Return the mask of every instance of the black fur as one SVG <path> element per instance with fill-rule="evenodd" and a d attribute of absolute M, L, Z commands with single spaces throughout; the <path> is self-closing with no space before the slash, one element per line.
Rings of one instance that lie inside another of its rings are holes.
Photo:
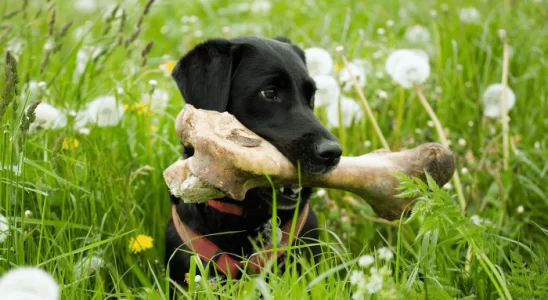
<path fill-rule="evenodd" d="M 304 52 L 285 37 L 270 39 L 254 37 L 241 37 L 229 40 L 211 39 L 197 46 L 179 61 L 172 74 L 186 102 L 198 108 L 231 113 L 245 126 L 270 142 L 293 163 L 300 163 L 302 172 L 315 173 L 326 173 L 337 165 L 342 151 L 337 139 L 321 123 L 313 113 L 315 86 L 307 71 Z M 267 213 L 272 201 L 272 192 L 270 188 L 249 190 L 242 202 L 226 198 L 220 200 L 240 204 L 246 213 L 243 217 L 222 213 L 204 204 L 186 204 L 172 196 L 172 202 L 177 203 L 178 215 L 188 226 L 204 235 L 233 231 L 240 233 L 214 235 L 209 238 L 222 249 L 239 257 L 246 257 L 253 253 L 251 240 L 257 236 L 256 229 L 272 217 Z M 166 251 L 165 262 L 169 267 L 170 277 L 182 286 L 190 265 L 190 256 L 186 251 L 170 219 L 166 234 Z M 294 198 L 277 190 L 278 214 L 283 224 L 293 217 L 297 203 Z M 304 242 L 318 239 L 316 215 L 311 211 L 300 236 Z M 306 188 L 301 191 L 301 208 L 309 199 L 312 189 Z M 184 149 L 183 157 L 193 156 L 193 149 Z M 315 245 L 311 252 L 318 255 L 320 249 Z M 271 91 L 265 95 L 264 90 L 275 90 L 275 97 Z"/>

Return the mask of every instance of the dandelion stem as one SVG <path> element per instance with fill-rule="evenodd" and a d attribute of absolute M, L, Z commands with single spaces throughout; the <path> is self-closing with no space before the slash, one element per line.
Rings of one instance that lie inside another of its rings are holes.
<path fill-rule="evenodd" d="M 508 44 L 507 39 L 504 39 L 503 54 L 503 62 L 502 83 L 503 87 L 502 88 L 501 99 L 500 103 L 501 109 L 502 135 L 503 141 L 503 169 L 506 170 L 508 169 L 509 152 L 509 120 L 507 106 L 507 91 L 508 81 L 509 65 L 509 61 Z"/>
<path fill-rule="evenodd" d="M 350 69 L 349 64 L 345 56 L 342 54 L 342 59 L 349 74 L 353 85 L 358 94 L 358 95 L 364 106 L 369 119 L 371 121 L 375 131 L 380 139 L 382 144 L 385 149 L 390 151 L 390 147 L 387 142 L 378 124 L 368 103 L 359 85 L 357 80 Z"/>
<path fill-rule="evenodd" d="M 420 101 L 434 123 L 441 142 L 444 147 L 449 148 L 449 143 L 444 133 L 441 123 L 437 117 L 437 116 L 425 97 L 419 85 L 416 85 L 416 90 Z M 455 184 L 455 188 L 457 192 L 458 201 L 462 211 L 464 212 L 466 208 L 466 204 L 463 191 L 462 186 L 458 172 L 456 169 L 453 176 L 453 180 Z"/>

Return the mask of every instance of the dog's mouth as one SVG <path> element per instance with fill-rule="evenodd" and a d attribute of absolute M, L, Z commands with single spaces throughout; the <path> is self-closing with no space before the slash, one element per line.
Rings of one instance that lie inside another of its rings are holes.
<path fill-rule="evenodd" d="M 276 199 L 276 209 L 287 210 L 294 209 L 298 203 L 299 198 L 302 188 L 298 188 L 292 187 L 288 185 L 281 188 L 275 189 Z M 273 207 L 274 199 L 272 188 L 257 188 L 258 195 L 267 203 Z"/>

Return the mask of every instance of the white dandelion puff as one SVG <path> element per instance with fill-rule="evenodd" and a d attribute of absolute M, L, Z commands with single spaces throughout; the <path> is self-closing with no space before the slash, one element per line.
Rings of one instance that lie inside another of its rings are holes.
<path fill-rule="evenodd" d="M 309 73 L 312 77 L 319 75 L 326 75 L 332 71 L 333 67 L 333 61 L 331 56 L 327 50 L 320 48 L 315 47 L 311 48 L 305 49 L 305 55 L 308 69 Z"/>
<path fill-rule="evenodd" d="M 452 184 L 451 183 L 447 183 L 442 187 L 445 188 L 447 190 L 452 190 L 453 188 Z"/>
<path fill-rule="evenodd" d="M 340 125 L 346 128 L 350 127 L 354 120 L 360 120 L 363 116 L 363 112 L 359 104 L 352 99 L 347 97 L 341 96 L 340 101 L 341 123 Z M 330 127 L 339 127 L 339 103 L 335 102 L 327 106 L 326 110 L 327 114 L 327 122 Z"/>
<path fill-rule="evenodd" d="M 525 210 L 523 206 L 521 205 L 520 205 L 516 208 L 516 212 L 519 214 L 525 213 L 524 212 Z"/>
<path fill-rule="evenodd" d="M 503 84 L 491 84 L 483 93 L 484 116 L 491 118 L 497 118 L 501 116 L 501 104 L 503 92 Z M 509 112 L 513 107 L 515 103 L 516 98 L 514 93 L 507 85 L 505 92 L 506 104 L 506 108 Z"/>
<path fill-rule="evenodd" d="M 393 20 L 390 19 L 386 21 L 387 28 L 388 27 L 393 27 L 395 23 Z"/>
<path fill-rule="evenodd" d="M 365 285 L 365 289 L 371 294 L 372 294 L 376 293 L 382 289 L 383 285 L 383 278 L 378 274 L 372 274 L 367 280 L 366 284 Z"/>
<path fill-rule="evenodd" d="M 484 219 L 477 215 L 473 215 L 470 219 L 472 223 L 479 226 L 482 225 L 487 225 L 492 223 L 491 220 L 488 219 Z"/>
<path fill-rule="evenodd" d="M 459 19 L 464 23 L 479 23 L 481 18 L 480 13 L 477 8 L 473 7 L 466 7 L 460 9 L 458 15 L 459 13 Z"/>
<path fill-rule="evenodd" d="M 393 52 L 389 55 L 386 61 L 385 68 L 388 73 L 392 78 L 396 82 L 405 88 L 410 88 L 415 85 L 419 85 L 425 82 L 428 78 L 430 74 L 430 67 L 427 54 L 424 51 L 418 50 L 401 49 Z"/>
<path fill-rule="evenodd" d="M 339 80 L 342 86 L 344 91 L 351 91 L 353 87 L 352 79 L 351 78 L 351 73 L 355 77 L 360 87 L 365 87 L 366 81 L 365 68 L 360 64 L 356 62 L 348 62 L 348 69 L 344 66 L 339 73 Z M 350 68 L 350 73 L 348 70 Z"/>
<path fill-rule="evenodd" d="M 255 0 L 252 4 L 251 2 L 250 8 L 251 12 L 256 13 L 267 13 L 270 11 L 272 7 L 272 3 L 270 1 L 262 0 Z"/>
<path fill-rule="evenodd" d="M 100 1 L 92 0 L 76 0 L 74 4 L 75 9 L 82 13 L 89 13 L 94 12 L 97 8 L 99 4 L 97 3 Z"/>
<path fill-rule="evenodd" d="M 404 38 L 409 42 L 413 44 L 428 44 L 430 41 L 431 37 L 430 33 L 427 28 L 421 25 L 415 25 L 408 28 L 407 29 L 404 35 Z"/>
<path fill-rule="evenodd" d="M 367 268 L 368 267 L 374 263 L 374 257 L 370 255 L 364 255 L 360 257 L 358 261 L 358 265 L 363 268 Z"/>
<path fill-rule="evenodd" d="M 382 90 L 377 90 L 376 93 L 375 93 L 378 98 L 383 99 L 387 99 L 388 97 L 388 93 L 386 91 Z"/>
<path fill-rule="evenodd" d="M 27 210 L 24 212 L 25 217 L 29 218 L 32 217 L 33 213 L 31 212 L 33 211 Z"/>
<path fill-rule="evenodd" d="M 26 41 L 20 38 L 12 38 L 7 42 L 6 49 L 8 51 L 18 59 L 20 55 L 23 51 L 26 46 Z"/>
<path fill-rule="evenodd" d="M 86 118 L 90 122 L 96 124 L 100 127 L 107 127 L 116 126 L 121 120 L 124 114 L 124 107 L 122 103 L 118 102 L 114 96 L 101 96 L 94 99 L 94 100 L 87 104 L 87 108 L 85 114 L 82 118 Z"/>
<path fill-rule="evenodd" d="M 385 29 L 381 27 L 382 28 L 378 28 L 377 30 L 377 34 L 383 36 L 381 35 L 385 35 L 386 31 Z"/>
<path fill-rule="evenodd" d="M 0 243 L 4 242 L 8 236 L 9 234 L 9 226 L 7 218 L 4 215 L 0 214 Z"/>
<path fill-rule="evenodd" d="M 105 264 L 104 260 L 100 257 L 96 255 L 88 256 L 79 261 L 73 266 L 75 278 L 79 279 L 91 275 L 101 269 Z"/>
<path fill-rule="evenodd" d="M 331 76 L 327 75 L 320 75 L 312 77 L 316 84 L 317 90 L 315 94 L 315 106 L 319 107 L 331 104 L 332 103 L 337 103 L 341 93 L 339 84 L 336 79 Z"/>
<path fill-rule="evenodd" d="M 326 190 L 324 189 L 319 189 L 316 194 L 317 194 L 317 196 L 321 197 L 325 197 L 327 194 Z"/>
<path fill-rule="evenodd" d="M 384 247 L 377 250 L 378 254 L 378 257 L 384 260 L 389 261 L 393 258 L 393 252 L 388 248 Z"/>
<path fill-rule="evenodd" d="M 57 129 L 65 127 L 67 124 L 67 118 L 65 114 L 60 110 L 49 104 L 45 103 L 41 103 L 36 107 L 35 112 L 36 118 L 34 122 L 30 125 L 29 130 L 34 131 L 41 129 Z"/>
<path fill-rule="evenodd" d="M 0 280 L 0 295 L 2 295 L 2 299 L 9 300 L 18 300 L 22 299 L 35 300 L 56 300 L 60 299 L 60 293 L 58 285 L 51 275 L 41 269 L 33 267 L 18 267 L 20 268 L 13 269 L 3 275 L 3 276 Z"/>
<path fill-rule="evenodd" d="M 463 138 L 459 138 L 458 140 L 458 144 L 459 146 L 463 146 L 463 147 L 467 145 L 467 143 L 465 139 Z"/>
<path fill-rule="evenodd" d="M 352 271 L 349 279 L 350 279 L 351 284 L 355 285 L 359 285 L 360 283 L 365 282 L 365 278 L 364 273 L 360 271 L 355 270 L 353 271 Z"/>
<path fill-rule="evenodd" d="M 43 48 L 45 52 L 50 52 L 54 49 L 55 45 L 55 43 L 53 39 L 51 38 L 49 38 L 45 43 L 43 47 Z"/>
<path fill-rule="evenodd" d="M 82 46 L 78 51 L 76 55 L 76 66 L 74 70 L 73 77 L 73 82 L 78 82 L 81 76 L 85 71 L 89 62 L 95 59 L 99 56 L 102 51 L 101 47 L 86 46 Z"/>
<path fill-rule="evenodd" d="M 196 275 L 194 279 L 195 282 L 197 283 L 201 282 L 202 278 L 202 276 L 200 275 Z"/>
<path fill-rule="evenodd" d="M 143 94 L 141 101 L 142 102 L 147 105 L 150 109 L 151 110 L 155 112 L 164 112 L 167 107 L 169 99 L 169 95 L 167 91 L 159 89 L 155 89 L 152 95 L 147 94 Z"/>
<path fill-rule="evenodd" d="M 21 93 L 21 101 L 28 103 L 32 103 L 38 101 L 42 101 L 44 97 L 49 96 L 49 90 L 48 90 L 45 82 L 39 82 L 31 80 L 23 86 Z"/>

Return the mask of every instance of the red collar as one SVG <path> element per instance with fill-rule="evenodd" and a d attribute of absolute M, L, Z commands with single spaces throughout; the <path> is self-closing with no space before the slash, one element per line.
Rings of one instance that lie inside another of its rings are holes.
<path fill-rule="evenodd" d="M 239 216 L 243 216 L 243 210 L 241 206 L 235 204 L 214 200 L 208 200 L 207 205 L 221 212 Z"/>
<path fill-rule="evenodd" d="M 180 220 L 177 213 L 176 204 L 172 204 L 172 217 L 175 228 L 179 236 L 187 247 L 199 256 L 203 262 L 207 263 L 211 261 L 214 263 L 217 270 L 227 276 L 233 278 L 237 277 L 245 262 L 237 260 L 221 249 L 207 238 L 193 230 Z M 281 248 L 290 246 L 295 239 L 301 232 L 308 217 L 309 209 L 309 204 L 307 203 L 297 218 L 293 234 L 291 234 L 292 224 L 292 220 L 290 220 L 281 227 L 282 234 L 282 238 L 276 247 Z M 264 252 L 253 254 L 248 261 L 247 267 L 254 273 L 258 273 L 263 266 L 274 257 L 277 259 L 286 251 L 278 250 L 276 254 L 272 251 L 267 251 L 274 248 L 274 244 L 270 243 L 265 245 Z M 220 211 L 237 215 L 242 215 L 242 209 L 237 205 L 211 200 L 207 203 L 214 208 L 220 207 Z M 222 205 L 217 204 L 222 203 Z"/>

